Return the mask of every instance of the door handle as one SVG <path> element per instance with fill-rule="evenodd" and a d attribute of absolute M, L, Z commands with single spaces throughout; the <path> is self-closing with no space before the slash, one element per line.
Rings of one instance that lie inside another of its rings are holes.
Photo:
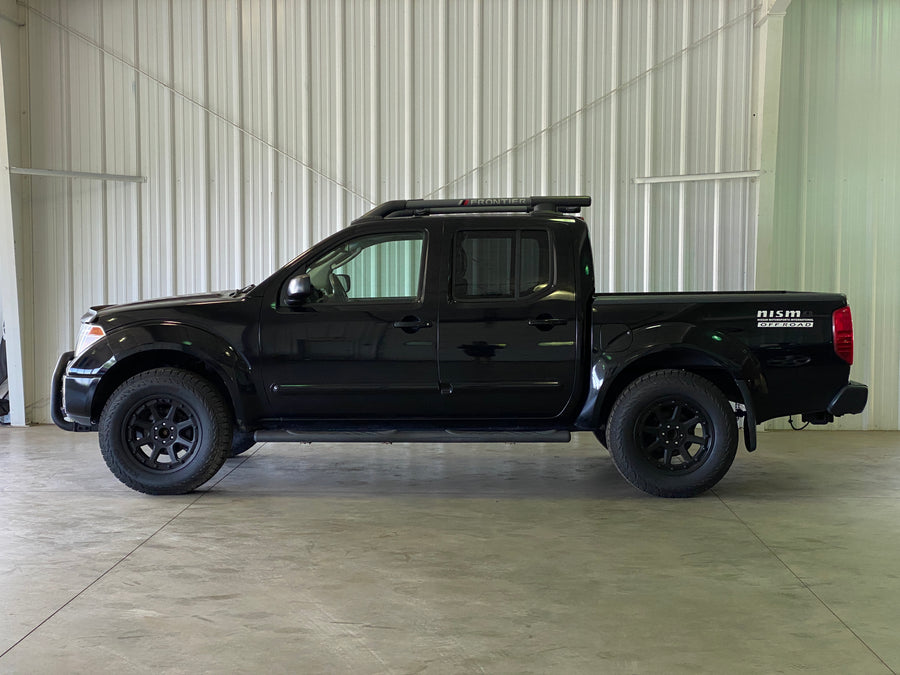
<path fill-rule="evenodd" d="M 401 329 L 408 333 L 413 333 L 422 328 L 427 328 L 432 326 L 431 322 L 422 320 L 415 316 L 405 316 L 402 320 L 394 322 L 393 326 Z"/>
<path fill-rule="evenodd" d="M 538 317 L 528 321 L 528 325 L 536 327 L 540 330 L 550 330 L 553 326 L 567 325 L 567 320 L 554 318 L 548 315 L 541 315 Z"/>

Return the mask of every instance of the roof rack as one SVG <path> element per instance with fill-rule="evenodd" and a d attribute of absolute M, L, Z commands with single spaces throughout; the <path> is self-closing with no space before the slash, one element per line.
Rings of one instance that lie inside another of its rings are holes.
<path fill-rule="evenodd" d="M 436 214 L 521 212 L 579 213 L 582 207 L 591 206 L 591 196 L 533 196 L 520 198 L 514 197 L 454 199 L 424 200 L 394 200 L 383 203 L 361 216 L 358 220 L 393 218 Z"/>

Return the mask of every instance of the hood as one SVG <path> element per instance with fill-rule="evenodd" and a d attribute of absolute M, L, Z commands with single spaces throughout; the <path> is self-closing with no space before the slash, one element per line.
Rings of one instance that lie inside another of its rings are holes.
<path fill-rule="evenodd" d="M 232 290 L 170 297 L 146 300 L 122 304 L 93 306 L 84 319 L 88 319 L 92 315 L 101 322 L 105 319 L 146 312 L 166 312 L 166 311 L 226 302 L 233 302 L 243 298 L 244 294 L 238 293 Z"/>

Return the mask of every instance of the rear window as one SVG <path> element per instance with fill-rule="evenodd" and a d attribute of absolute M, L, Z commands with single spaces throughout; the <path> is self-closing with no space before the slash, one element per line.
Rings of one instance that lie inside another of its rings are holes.
<path fill-rule="evenodd" d="M 549 233 L 545 230 L 473 230 L 459 232 L 456 237 L 453 270 L 453 298 L 461 300 L 494 299 L 518 299 L 542 292 L 552 285 L 552 265 Z"/>

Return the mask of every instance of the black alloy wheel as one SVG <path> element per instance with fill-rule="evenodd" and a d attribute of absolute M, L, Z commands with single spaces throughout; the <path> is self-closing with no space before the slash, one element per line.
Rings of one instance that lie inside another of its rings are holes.
<path fill-rule="evenodd" d="M 177 397 L 162 397 L 150 396 L 136 404 L 126 416 L 126 422 L 122 429 L 124 436 L 123 440 L 136 460 L 153 471 L 170 471 L 185 465 L 194 458 L 196 450 L 202 439 L 202 429 L 197 414 L 189 404 Z"/>
<path fill-rule="evenodd" d="M 686 399 L 665 397 L 647 408 L 639 417 L 635 425 L 635 442 L 642 450 L 646 458 L 658 468 L 672 472 L 687 472 L 701 467 L 710 447 L 715 443 L 713 426 L 706 414 L 699 408 Z"/>

